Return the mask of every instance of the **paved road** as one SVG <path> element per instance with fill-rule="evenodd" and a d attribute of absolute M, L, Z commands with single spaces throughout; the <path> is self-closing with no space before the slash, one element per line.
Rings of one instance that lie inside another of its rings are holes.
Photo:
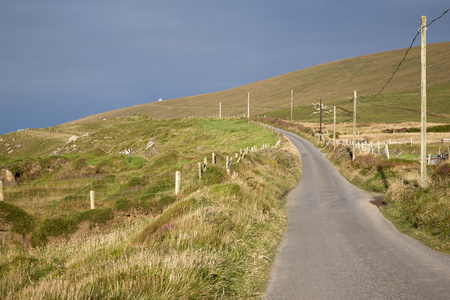
<path fill-rule="evenodd" d="M 285 238 L 277 255 L 266 297 L 268 299 L 450 299 L 450 257 L 430 250 L 415 240 L 398 232 L 393 225 L 382 216 L 377 207 L 370 203 L 371 196 L 347 182 L 312 144 L 294 134 L 282 132 L 299 149 L 302 159 L 302 177 L 296 189 L 289 194 L 287 205 L 289 222 Z"/>

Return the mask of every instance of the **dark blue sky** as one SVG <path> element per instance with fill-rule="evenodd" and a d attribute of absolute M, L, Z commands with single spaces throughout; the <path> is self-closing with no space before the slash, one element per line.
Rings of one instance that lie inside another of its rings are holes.
<path fill-rule="evenodd" d="M 188 0 L 74 0 L 0 0 L 0 134 L 23 128 L 40 128 L 59 124 L 97 113 L 144 103 L 223 90 L 327 62 L 384 51 L 408 47 L 420 26 L 420 17 L 425 14 L 430 22 L 450 7 L 448 0 L 381 0 L 375 1 L 353 0 L 316 0 L 312 1 L 288 0 Z M 450 41 L 450 12 L 428 28 L 427 39 L 429 43 Z M 387 70 L 387 79 L 394 70 Z"/>

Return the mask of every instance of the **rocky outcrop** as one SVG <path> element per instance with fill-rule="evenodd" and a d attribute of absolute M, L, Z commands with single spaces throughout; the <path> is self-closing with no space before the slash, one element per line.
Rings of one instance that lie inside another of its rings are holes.
<path fill-rule="evenodd" d="M 9 170 L 4 168 L 3 167 L 0 171 L 0 181 L 2 181 L 4 186 L 13 186 L 17 185 L 14 174 Z"/>

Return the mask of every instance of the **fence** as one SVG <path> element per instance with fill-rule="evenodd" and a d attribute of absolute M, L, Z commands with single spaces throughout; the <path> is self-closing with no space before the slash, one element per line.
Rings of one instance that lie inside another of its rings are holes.
<path fill-rule="evenodd" d="M 278 134 L 277 143 L 273 146 L 268 144 L 264 144 L 259 147 L 258 146 L 248 147 L 244 149 L 240 149 L 239 154 L 235 151 L 234 156 L 226 156 L 225 162 L 225 166 L 227 173 L 231 173 L 233 165 L 237 164 L 245 158 L 249 153 L 254 152 L 261 151 L 267 149 L 274 148 L 276 149 L 280 147 L 281 143 L 280 134 Z M 198 163 L 198 176 L 201 180 L 203 174 L 207 171 L 208 163 L 208 159 L 206 156 L 203 161 Z M 261 123 L 254 123 L 254 125 L 262 126 L 263 127 L 274 132 L 276 131 L 271 127 Z M 217 157 L 215 153 L 212 153 L 211 162 L 212 165 L 217 165 Z"/>
<path fill-rule="evenodd" d="M 96 178 L 91 178 L 77 179 L 65 181 L 33 181 L 17 185 L 5 185 L 0 180 L 0 202 L 4 201 L 23 204 L 43 202 L 53 204 L 64 202 L 74 206 L 95 208 L 97 203 L 112 201 L 125 197 L 130 200 L 142 200 L 158 196 L 170 194 L 179 195 L 181 187 L 181 174 L 178 170 L 175 174 L 175 177 L 173 173 L 160 174 L 156 176 L 137 176 L 129 177 L 112 175 Z M 279 148 L 281 141 L 279 134 L 277 142 L 274 146 L 267 144 L 240 149 L 239 153 L 234 153 L 234 156 L 226 156 L 225 167 L 229 174 L 233 165 L 238 163 L 245 158 L 248 153 L 255 152 L 271 148 Z M 201 178 L 203 173 L 207 171 L 208 160 L 205 156 L 204 162 L 199 164 L 199 178 Z M 217 165 L 217 156 L 212 152 L 211 164 Z M 274 130 L 264 124 L 254 123 L 255 125 L 263 127 L 273 131 Z"/>
<path fill-rule="evenodd" d="M 178 170 L 175 174 L 171 173 L 159 174 L 156 176 L 130 176 L 132 177 L 111 175 L 95 178 L 91 178 L 77 179 L 65 181 L 33 181 L 13 186 L 4 184 L 0 180 L 0 202 L 5 201 L 25 205 L 29 204 L 44 203 L 48 205 L 63 203 L 74 206 L 86 207 L 90 205 L 91 208 L 95 208 L 95 202 L 107 202 L 116 200 L 125 197 L 130 200 L 143 200 L 159 196 L 179 194 L 181 185 L 181 175 Z"/>
<path fill-rule="evenodd" d="M 0 202 L 9 202 L 17 204 L 21 206 L 34 205 L 58 205 L 66 203 L 70 207 L 76 206 L 81 209 L 89 208 L 94 209 L 97 203 L 111 202 L 121 198 L 126 198 L 129 200 L 144 200 L 159 196 L 172 194 L 177 195 L 180 193 L 181 185 L 181 173 L 177 171 L 174 177 L 174 173 L 159 174 L 156 176 L 135 176 L 129 177 L 112 175 L 100 176 L 97 178 L 83 178 L 64 181 L 33 181 L 17 185 L 5 184 L 0 180 Z M 225 167 L 229 174 L 233 165 L 239 163 L 249 153 L 271 148 L 278 148 L 281 143 L 280 135 L 279 133 L 276 145 L 272 146 L 268 144 L 240 149 L 239 154 L 234 152 L 234 157 L 230 156 L 226 156 Z M 208 161 L 205 156 L 204 162 L 199 164 L 199 178 L 207 169 Z M 276 132 L 271 126 L 261 123 L 251 121 L 248 123 L 262 127 L 274 133 Z M 217 157 L 213 152 L 211 160 L 213 165 L 217 164 Z"/>
<path fill-rule="evenodd" d="M 413 138 L 409 139 L 388 139 L 385 144 L 379 142 L 375 143 L 366 139 L 361 141 L 356 141 L 355 145 L 355 149 L 361 153 L 366 154 L 373 154 L 384 155 L 388 159 L 390 159 L 389 145 L 398 144 L 413 144 Z M 427 156 L 427 165 L 435 165 L 443 161 L 449 159 L 450 149 L 450 145 L 446 151 L 442 152 L 439 150 L 437 155 L 433 156 L 429 154 Z M 341 145 L 348 148 L 353 147 L 353 141 L 347 140 L 336 141 L 336 145 Z M 324 142 L 326 146 L 327 145 L 333 143 L 332 139 Z M 402 151 L 393 158 L 400 156 L 404 152 Z"/>

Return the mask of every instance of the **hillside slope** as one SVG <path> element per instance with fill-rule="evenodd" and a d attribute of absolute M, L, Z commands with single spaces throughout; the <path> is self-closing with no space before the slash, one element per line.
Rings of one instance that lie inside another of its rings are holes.
<path fill-rule="evenodd" d="M 200 119 L 156 120 L 137 115 L 131 117 L 111 119 L 89 123 L 60 125 L 45 130 L 28 130 L 0 136 L 0 180 L 6 177 L 3 187 L 4 201 L 0 201 L 0 299 L 114 299 L 126 297 L 135 299 L 255 299 L 264 293 L 273 260 L 285 228 L 284 196 L 298 183 L 301 168 L 299 155 L 285 140 L 270 131 L 241 119 Z M 179 189 L 175 189 L 175 171 L 180 171 Z M 259 149 L 240 154 L 244 148 Z M 262 149 L 262 145 L 278 146 Z M 95 194 L 95 210 L 91 206 Z M 216 160 L 212 164 L 212 152 Z"/>
<path fill-rule="evenodd" d="M 358 95 L 364 97 L 373 96 L 381 89 L 392 74 L 403 57 L 406 49 L 378 53 L 327 63 L 223 91 L 163 101 L 156 103 L 149 103 L 98 114 L 77 120 L 72 122 L 82 122 L 114 117 L 126 116 L 136 114 L 145 114 L 151 117 L 160 119 L 219 115 L 219 103 L 222 102 L 222 115 L 231 116 L 243 115 L 247 113 L 247 93 L 251 93 L 251 115 L 256 115 L 284 108 L 290 107 L 290 90 L 294 90 L 295 96 L 295 106 L 301 106 L 317 101 L 320 95 L 325 104 L 351 98 L 354 90 L 358 90 Z M 397 74 L 382 94 L 393 94 L 403 92 L 420 91 L 420 47 L 413 47 Z M 450 42 L 445 42 L 427 45 L 427 81 L 429 87 L 450 83 Z M 440 113 L 450 114 L 438 107 Z"/>

